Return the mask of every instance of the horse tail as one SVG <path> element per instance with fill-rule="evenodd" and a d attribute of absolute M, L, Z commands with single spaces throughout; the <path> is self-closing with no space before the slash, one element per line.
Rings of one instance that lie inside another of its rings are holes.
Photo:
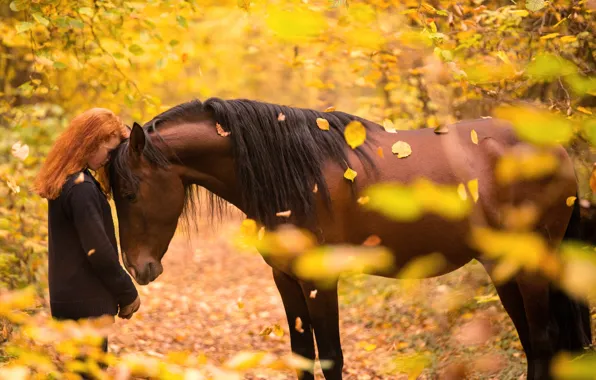
<path fill-rule="evenodd" d="M 562 289 L 551 283 L 549 294 L 550 294 L 549 301 L 551 313 L 558 327 L 558 336 L 554 344 L 555 351 L 580 351 L 591 345 L 592 339 L 590 313 L 589 305 L 571 297 Z M 586 237 L 583 229 L 580 206 L 578 197 L 577 196 L 573 206 L 573 211 L 564 236 L 564 241 L 572 240 L 577 241 L 584 241 Z M 592 243 L 587 240 L 586 243 Z"/>

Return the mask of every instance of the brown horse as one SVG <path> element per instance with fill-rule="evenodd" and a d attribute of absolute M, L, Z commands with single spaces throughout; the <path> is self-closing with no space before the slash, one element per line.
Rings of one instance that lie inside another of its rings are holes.
<path fill-rule="evenodd" d="M 269 230 L 288 223 L 311 231 L 322 245 L 360 244 L 371 234 L 377 235 L 384 246 L 391 250 L 397 269 L 413 259 L 439 251 L 448 263 L 439 275 L 461 267 L 473 259 L 479 259 L 489 270 L 492 265 L 468 240 L 472 226 L 503 228 L 502 205 L 532 203 L 540 206 L 541 212 L 535 228 L 554 247 L 564 239 L 579 238 L 579 206 L 568 207 L 565 200 L 578 192 L 572 164 L 562 146 L 551 149 L 560 160 L 557 173 L 504 188 L 495 181 L 495 165 L 505 152 L 536 149 L 517 139 L 513 129 L 493 119 L 474 120 L 450 126 L 448 133 L 438 134 L 431 129 L 388 133 L 376 124 L 342 112 L 321 112 L 253 101 L 211 98 L 203 103 L 197 100 L 179 105 L 159 115 L 142 127 L 135 123 L 129 140 L 123 143 L 115 153 L 109 168 L 119 223 L 123 257 L 126 268 L 139 284 L 144 285 L 156 279 L 164 271 L 161 262 L 183 213 L 192 216 L 194 212 L 194 188 L 201 186 L 216 196 L 210 204 L 214 207 L 221 206 L 222 199 L 234 205 Z M 501 301 L 515 324 L 528 361 L 528 379 L 548 379 L 549 363 L 556 352 L 563 350 L 580 350 L 591 342 L 588 307 L 572 299 L 535 273 L 520 272 L 508 282 L 496 285 Z M 296 275 L 291 265 L 284 265 L 263 255 L 273 270 L 273 277 L 282 299 L 290 328 L 292 352 L 309 359 L 315 360 L 314 331 L 320 360 L 330 360 L 334 365 L 323 371 L 326 379 L 342 378 L 343 357 L 340 340 L 337 285 L 318 290 L 315 299 L 308 296 L 317 285 Z M 452 221 L 428 212 L 414 222 L 399 222 L 360 206 L 357 200 L 367 186 L 380 182 L 409 183 L 422 177 L 439 184 L 457 184 L 479 179 L 479 198 L 468 218 Z M 359 120 L 366 128 L 366 142 L 354 150 L 344 140 L 344 127 L 353 120 Z M 398 139 L 411 145 L 412 154 L 401 160 L 390 154 L 392 145 Z M 358 173 L 353 183 L 342 176 L 348 166 Z M 330 129 L 319 128 L 317 119 L 327 119 Z M 294 324 L 299 316 L 304 332 L 295 331 Z M 313 372 L 298 372 L 302 379 L 314 378 Z M 477 133 L 478 143 L 469 138 L 473 129 Z M 277 214 L 291 209 L 290 219 Z M 380 146 L 385 152 L 384 158 L 376 153 Z"/>

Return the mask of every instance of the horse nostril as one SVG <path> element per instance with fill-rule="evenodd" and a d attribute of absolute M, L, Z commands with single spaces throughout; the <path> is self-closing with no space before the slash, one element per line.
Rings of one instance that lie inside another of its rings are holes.
<path fill-rule="evenodd" d="M 153 281 L 155 278 L 154 273 L 155 275 L 154 264 L 151 262 L 147 264 L 147 277 L 149 281 Z"/>

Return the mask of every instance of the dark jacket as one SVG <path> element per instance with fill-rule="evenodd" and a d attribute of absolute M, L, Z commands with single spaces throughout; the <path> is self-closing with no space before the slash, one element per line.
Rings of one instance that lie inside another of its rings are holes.
<path fill-rule="evenodd" d="M 134 301 L 138 293 L 130 277 L 120 265 L 113 221 L 110 206 L 99 184 L 86 169 L 82 182 L 77 181 L 78 173 L 68 178 L 59 197 L 49 201 L 48 216 L 49 252 L 48 256 L 49 272 L 48 276 L 51 312 L 53 317 L 60 319 L 76 319 L 101 316 L 107 314 L 114 315 L 118 314 L 118 306 L 123 307 Z"/>

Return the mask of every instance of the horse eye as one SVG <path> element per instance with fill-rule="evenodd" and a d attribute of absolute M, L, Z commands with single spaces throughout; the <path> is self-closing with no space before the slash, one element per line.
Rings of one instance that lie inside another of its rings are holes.
<path fill-rule="evenodd" d="M 125 199 L 126 199 L 131 202 L 134 202 L 136 199 L 136 194 L 132 193 L 129 193 L 124 195 Z"/>

